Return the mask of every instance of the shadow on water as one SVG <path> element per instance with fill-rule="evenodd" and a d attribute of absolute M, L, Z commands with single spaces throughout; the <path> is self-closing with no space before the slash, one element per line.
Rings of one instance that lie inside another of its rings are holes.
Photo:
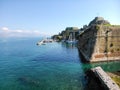
<path fill-rule="evenodd" d="M 61 43 L 62 47 L 64 47 L 68 49 L 72 49 L 77 47 L 77 44 L 75 44 L 69 43 L 71 44 L 63 42 L 62 41 L 62 45 Z"/>

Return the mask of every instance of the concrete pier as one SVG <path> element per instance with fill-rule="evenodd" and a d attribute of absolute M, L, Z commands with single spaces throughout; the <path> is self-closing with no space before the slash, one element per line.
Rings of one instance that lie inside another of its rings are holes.
<path fill-rule="evenodd" d="M 111 77 L 106 74 L 108 73 L 105 73 L 101 67 L 98 67 L 91 69 L 94 73 L 95 75 L 100 81 L 102 85 L 105 89 L 106 90 L 120 90 L 119 86 L 110 78 Z"/>

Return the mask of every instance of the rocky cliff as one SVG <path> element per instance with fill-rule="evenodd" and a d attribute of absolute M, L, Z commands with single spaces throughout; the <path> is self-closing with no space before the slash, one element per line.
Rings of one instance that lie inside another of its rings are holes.
<path fill-rule="evenodd" d="M 81 34 L 79 36 L 79 40 L 78 47 L 80 52 L 83 57 L 84 55 L 85 60 L 90 62 L 105 61 L 116 60 L 120 60 L 120 26 L 118 25 L 110 25 L 110 23 L 106 20 L 105 20 L 102 18 L 97 17 L 92 21 L 91 21 L 88 27 L 84 29 L 83 30 Z"/>

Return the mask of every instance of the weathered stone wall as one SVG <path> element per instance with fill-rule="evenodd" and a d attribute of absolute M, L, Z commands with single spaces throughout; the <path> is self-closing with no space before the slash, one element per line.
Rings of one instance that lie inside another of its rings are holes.
<path fill-rule="evenodd" d="M 120 60 L 120 26 L 106 25 L 100 24 L 102 25 L 95 25 L 89 26 L 89 28 L 82 33 L 79 37 L 79 40 L 78 47 L 81 53 L 85 58 L 88 61 L 92 62 L 101 61 L 116 60 Z"/>

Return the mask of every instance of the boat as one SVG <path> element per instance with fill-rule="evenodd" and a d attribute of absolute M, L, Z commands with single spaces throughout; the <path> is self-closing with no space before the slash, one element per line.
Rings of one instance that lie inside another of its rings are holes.
<path fill-rule="evenodd" d="M 42 40 L 38 42 L 37 43 L 38 47 L 40 45 L 45 45 L 45 44 L 44 40 Z"/>
<path fill-rule="evenodd" d="M 46 43 L 52 43 L 54 41 L 51 39 L 44 39 L 42 40 L 38 42 L 37 41 L 37 45 L 46 45 Z"/>
<path fill-rule="evenodd" d="M 75 35 L 72 35 L 72 32 L 69 36 L 68 40 L 66 40 L 66 43 L 71 44 L 75 44 L 79 41 L 75 39 Z"/>

